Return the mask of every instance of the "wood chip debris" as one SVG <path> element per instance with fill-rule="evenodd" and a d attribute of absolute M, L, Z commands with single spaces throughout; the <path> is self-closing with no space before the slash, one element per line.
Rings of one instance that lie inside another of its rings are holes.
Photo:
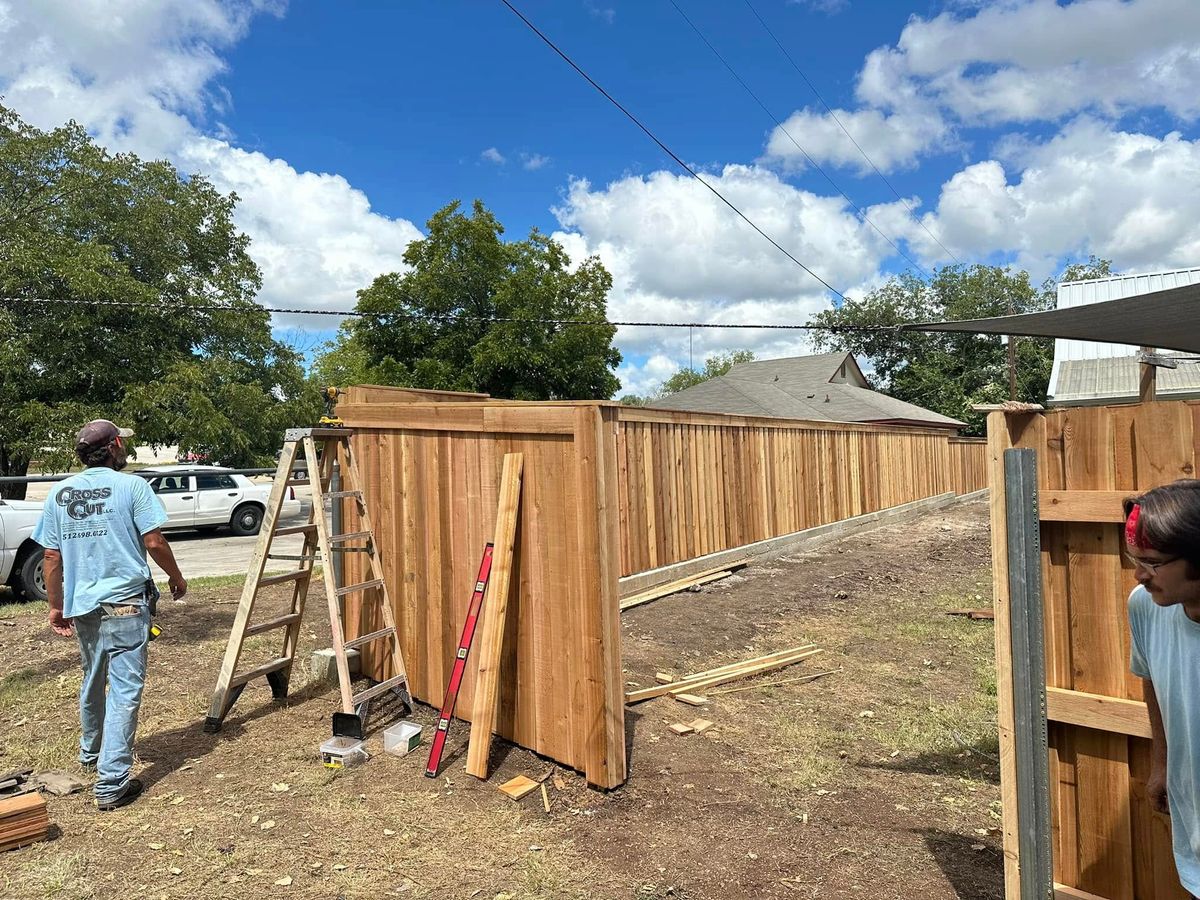
<path fill-rule="evenodd" d="M 521 799 L 532 791 L 537 790 L 539 783 L 525 776 L 520 775 L 498 786 L 498 789 L 515 801 Z"/>

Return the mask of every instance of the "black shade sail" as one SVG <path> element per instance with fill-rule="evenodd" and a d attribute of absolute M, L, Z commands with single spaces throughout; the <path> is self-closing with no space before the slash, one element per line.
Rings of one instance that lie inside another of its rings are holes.
<path fill-rule="evenodd" d="M 1034 313 L 950 322 L 925 323 L 902 326 L 902 330 L 967 332 L 972 333 L 1072 339 L 1123 344 L 1186 352 L 1200 352 L 1200 284 L 1193 284 L 1125 298 Z"/>

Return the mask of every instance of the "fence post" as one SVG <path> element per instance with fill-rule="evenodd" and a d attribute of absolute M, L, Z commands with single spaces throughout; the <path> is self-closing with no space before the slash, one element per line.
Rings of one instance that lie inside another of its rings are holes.
<path fill-rule="evenodd" d="M 1020 900 L 1054 900 L 1053 883 L 1046 706 L 1042 584 L 1036 451 L 1029 449 L 1004 450 L 1007 552 L 1014 720 L 1014 737 L 1017 787 Z"/>

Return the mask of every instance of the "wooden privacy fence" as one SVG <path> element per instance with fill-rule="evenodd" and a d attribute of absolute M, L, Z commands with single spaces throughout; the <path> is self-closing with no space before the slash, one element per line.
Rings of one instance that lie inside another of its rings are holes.
<path fill-rule="evenodd" d="M 953 453 L 944 433 L 899 428 L 695 415 L 627 408 L 605 402 L 520 403 L 359 386 L 337 407 L 352 436 L 402 641 L 412 694 L 436 707 L 441 704 L 482 551 L 495 525 L 498 477 L 504 453 L 523 453 L 524 467 L 496 733 L 585 773 L 591 785 L 614 788 L 626 778 L 618 577 L 950 491 Z M 350 636 L 378 629 L 350 594 L 345 601 Z M 474 666 L 468 666 L 456 713 L 469 720 L 475 689 Z M 386 678 L 388 661 L 365 646 L 363 673 Z M 361 554 L 347 554 L 346 584 L 364 578 Z M 354 503 L 342 503 L 346 532 L 356 531 Z"/>
<path fill-rule="evenodd" d="M 628 575 L 949 492 L 963 494 L 986 487 L 986 442 L 948 440 L 944 430 L 787 420 L 620 407 L 618 446 L 622 575 Z"/>
<path fill-rule="evenodd" d="M 1037 450 L 1043 592 L 1052 843 L 1055 882 L 1111 900 L 1186 900 L 1174 869 L 1169 818 L 1151 809 L 1144 787 L 1150 770 L 1150 729 L 1140 680 L 1129 672 L 1130 644 L 1125 600 L 1135 584 L 1132 570 L 1121 554 L 1123 498 L 1195 473 L 1200 406 L 1175 401 L 1134 406 L 1074 408 L 1043 413 L 993 413 L 989 418 L 993 553 L 1006 886 L 1008 900 L 1020 898 L 1012 668 L 1024 662 L 1011 656 L 1003 456 L 1010 446 Z"/>

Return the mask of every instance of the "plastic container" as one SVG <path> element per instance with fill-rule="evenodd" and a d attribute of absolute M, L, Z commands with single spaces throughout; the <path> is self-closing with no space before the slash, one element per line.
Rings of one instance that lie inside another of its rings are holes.
<path fill-rule="evenodd" d="M 368 760 L 368 755 L 364 748 L 363 741 L 348 737 L 334 737 L 325 741 L 319 749 L 325 766 L 329 768 L 342 768 L 360 764 Z"/>
<path fill-rule="evenodd" d="M 402 720 L 386 728 L 383 733 L 385 751 L 398 756 L 405 755 L 420 745 L 423 727 L 417 724 Z"/>

